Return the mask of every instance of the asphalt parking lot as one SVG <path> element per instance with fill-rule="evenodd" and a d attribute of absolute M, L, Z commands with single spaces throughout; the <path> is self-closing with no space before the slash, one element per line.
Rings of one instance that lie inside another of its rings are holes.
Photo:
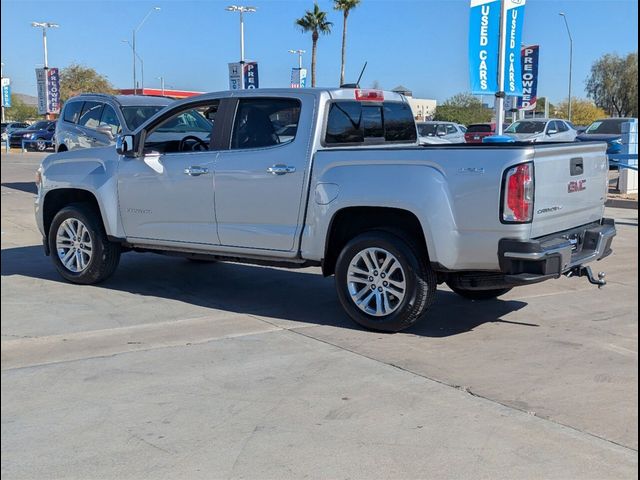
<path fill-rule="evenodd" d="M 76 286 L 63 282 L 43 253 L 33 216 L 33 173 L 43 154 L 2 154 L 2 310 L 2 477 L 8 478 L 515 478 L 602 479 L 637 478 L 638 418 L 638 210 L 607 209 L 619 222 L 614 254 L 596 266 L 607 273 L 608 285 L 600 291 L 583 279 L 563 279 L 514 290 L 499 300 L 483 302 L 466 301 L 442 287 L 428 319 L 404 333 L 389 335 L 369 332 L 356 327 L 340 309 L 331 278 L 323 278 L 317 269 L 287 270 L 227 263 L 194 264 L 181 259 L 148 254 L 124 254 L 117 274 L 100 286 Z"/>

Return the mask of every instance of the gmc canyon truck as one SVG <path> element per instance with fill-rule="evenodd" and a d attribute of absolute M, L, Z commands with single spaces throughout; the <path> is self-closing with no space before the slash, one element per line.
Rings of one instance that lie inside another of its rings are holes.
<path fill-rule="evenodd" d="M 183 256 L 196 261 L 222 260 L 285 267 L 321 266 L 324 276 L 334 275 L 339 300 L 349 316 L 364 327 L 382 331 L 400 331 L 422 318 L 434 300 L 437 285 L 443 283 L 466 299 L 491 299 L 518 287 L 562 276 L 587 276 L 591 283 L 604 285 L 604 273 L 595 278 L 587 264 L 610 254 L 615 222 L 604 217 L 608 167 L 604 143 L 433 145 L 420 147 L 412 112 L 404 96 L 392 92 L 354 89 L 264 89 L 208 94 L 177 102 L 157 113 L 131 134 L 119 136 L 115 146 L 64 152 L 47 156 L 36 174 L 38 190 L 35 213 L 46 251 L 65 280 L 80 284 L 94 284 L 108 278 L 117 267 L 122 251 L 151 252 Z"/>

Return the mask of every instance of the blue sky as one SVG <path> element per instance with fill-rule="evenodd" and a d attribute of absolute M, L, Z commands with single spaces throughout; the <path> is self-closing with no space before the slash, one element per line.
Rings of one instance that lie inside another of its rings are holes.
<path fill-rule="evenodd" d="M 60 28 L 49 32 L 49 65 L 63 67 L 75 62 L 95 68 L 119 88 L 130 88 L 132 84 L 131 50 L 121 39 L 131 39 L 131 31 L 154 5 L 160 6 L 162 11 L 153 13 L 137 35 L 138 52 L 145 64 L 145 87 L 159 87 L 158 76 L 164 76 L 167 87 L 205 91 L 228 89 L 227 63 L 239 58 L 239 32 L 237 15 L 223 10 L 232 0 L 110 0 L 1 0 L 1 53 L 5 76 L 12 77 L 13 92 L 36 94 L 34 68 L 43 63 L 41 33 L 29 25 L 32 20 L 60 23 Z M 369 63 L 361 85 L 369 86 L 376 80 L 387 90 L 401 84 L 413 90 L 415 96 L 443 100 L 456 93 L 469 90 L 467 58 L 468 0 L 364 0 L 349 18 L 346 78 L 354 82 L 365 60 Z M 574 39 L 574 95 L 584 97 L 584 81 L 594 60 L 606 52 L 627 53 L 638 49 L 638 1 L 630 0 L 528 0 L 525 14 L 523 42 L 541 44 L 539 96 L 548 96 L 554 102 L 566 97 L 568 77 L 568 40 L 564 24 L 558 12 L 566 12 Z M 311 39 L 294 26 L 294 21 L 313 5 L 312 0 L 247 0 L 247 4 L 257 6 L 259 11 L 246 17 L 246 56 L 259 62 L 261 87 L 288 86 L 291 67 L 296 66 L 297 58 L 288 53 L 289 49 L 306 48 L 305 65 L 310 66 Z M 334 23 L 334 33 L 320 39 L 318 54 L 318 86 L 336 86 L 339 80 L 340 50 L 342 21 L 339 13 L 331 9 L 332 1 L 320 0 L 320 5 Z"/>

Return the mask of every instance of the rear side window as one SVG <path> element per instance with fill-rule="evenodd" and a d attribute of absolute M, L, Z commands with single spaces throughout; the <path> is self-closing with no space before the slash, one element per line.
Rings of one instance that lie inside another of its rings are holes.
<path fill-rule="evenodd" d="M 85 102 L 78 124 L 82 126 L 89 128 L 97 128 L 99 124 L 103 106 L 103 104 L 98 102 Z"/>
<path fill-rule="evenodd" d="M 569 130 L 568 126 L 562 121 L 556 121 L 556 124 L 560 132 L 565 132 Z"/>
<path fill-rule="evenodd" d="M 355 101 L 338 101 L 331 104 L 328 116 L 325 138 L 325 142 L 330 145 L 343 144 L 364 143 L 366 139 L 390 142 L 415 142 L 417 137 L 416 127 L 411 110 L 408 104 L 397 102 L 386 102 L 381 105 L 377 104 L 372 105 Z"/>
<path fill-rule="evenodd" d="M 83 103 L 84 102 L 78 101 L 74 102 L 69 102 L 65 105 L 64 110 L 63 117 L 64 121 L 72 123 L 77 123 L 80 116 L 80 113 L 82 109 Z"/>
<path fill-rule="evenodd" d="M 274 98 L 253 98 L 249 99 L 241 99 L 236 112 L 231 140 L 231 149 L 240 149 L 263 148 L 289 143 L 295 139 L 297 131 L 300 113 L 300 103 L 297 99 Z"/>

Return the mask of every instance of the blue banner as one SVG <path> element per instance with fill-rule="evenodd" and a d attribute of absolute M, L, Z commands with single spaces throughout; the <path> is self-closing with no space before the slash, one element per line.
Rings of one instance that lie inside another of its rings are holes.
<path fill-rule="evenodd" d="M 522 96 L 522 73 L 520 53 L 524 14 L 524 9 L 526 0 L 505 0 L 505 28 L 506 41 L 504 61 L 504 91 L 506 95 L 518 96 Z"/>
<path fill-rule="evenodd" d="M 501 0 L 471 0 L 469 36 L 469 57 L 471 92 L 475 94 L 491 94 L 498 92 L 498 60 Z"/>
<path fill-rule="evenodd" d="M 259 88 L 258 66 L 257 62 L 248 62 L 244 64 L 244 89 L 254 89 Z"/>
<path fill-rule="evenodd" d="M 11 107 L 11 90 L 9 78 L 2 78 L 2 107 L 8 108 Z"/>
<path fill-rule="evenodd" d="M 518 104 L 518 108 L 524 110 L 531 110 L 535 109 L 537 101 L 538 68 L 539 58 L 539 45 L 524 46 L 521 51 L 522 71 L 522 95 L 519 99 Z"/>

